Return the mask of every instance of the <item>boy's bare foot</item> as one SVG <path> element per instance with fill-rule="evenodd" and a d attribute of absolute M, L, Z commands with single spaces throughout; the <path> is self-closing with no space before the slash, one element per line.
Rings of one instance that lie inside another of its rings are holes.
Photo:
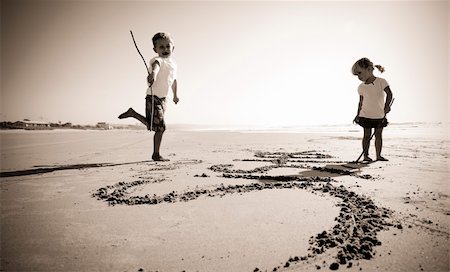
<path fill-rule="evenodd" d="M 132 117 L 132 113 L 133 109 L 131 108 L 130 108 L 125 112 L 123 113 L 118 116 L 119 119 L 123 119 L 125 118 Z"/>
<path fill-rule="evenodd" d="M 389 161 L 389 160 L 381 156 L 379 156 L 378 158 L 377 156 L 377 161 Z"/>
<path fill-rule="evenodd" d="M 158 154 L 153 154 L 152 157 L 153 160 L 156 161 L 171 161 L 168 159 L 164 158 Z"/>
<path fill-rule="evenodd" d="M 371 162 L 374 160 L 372 159 L 371 158 L 367 156 L 368 157 L 364 157 L 363 161 L 366 162 Z"/>

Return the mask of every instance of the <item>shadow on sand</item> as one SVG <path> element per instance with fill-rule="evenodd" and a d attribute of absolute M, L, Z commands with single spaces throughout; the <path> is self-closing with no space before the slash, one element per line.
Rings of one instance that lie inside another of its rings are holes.
<path fill-rule="evenodd" d="M 350 175 L 354 176 L 365 177 L 364 175 L 360 176 L 361 169 L 369 165 L 368 164 L 362 163 L 358 163 L 348 162 L 350 163 L 338 164 L 329 164 L 325 166 L 321 167 L 315 166 L 311 167 L 311 169 L 304 171 L 300 172 L 301 177 L 328 177 L 332 178 L 341 176 Z"/>
<path fill-rule="evenodd" d="M 147 160 L 143 161 L 130 162 L 120 163 L 99 163 L 81 164 L 65 165 L 43 166 L 35 166 L 36 168 L 14 171 L 0 172 L 0 177 L 11 177 L 20 176 L 33 175 L 47 173 L 57 171 L 66 170 L 83 169 L 103 167 L 109 167 L 122 165 L 135 164 L 141 163 L 154 162 L 151 160 Z"/>

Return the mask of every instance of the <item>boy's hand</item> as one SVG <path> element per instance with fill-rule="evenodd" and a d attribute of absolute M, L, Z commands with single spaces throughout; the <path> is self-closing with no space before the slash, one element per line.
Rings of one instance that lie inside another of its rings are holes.
<path fill-rule="evenodd" d="M 152 85 L 154 81 L 153 75 L 151 74 L 149 74 L 147 78 L 147 80 L 149 84 L 149 86 L 153 86 Z"/>
<path fill-rule="evenodd" d="M 173 99 L 173 100 L 176 105 L 179 101 L 179 99 L 176 95 Z"/>
<path fill-rule="evenodd" d="M 384 109 L 385 114 L 389 113 L 391 109 L 390 106 L 386 106 Z"/>
<path fill-rule="evenodd" d="M 357 123 L 358 125 L 359 121 L 359 116 L 356 116 L 353 121 L 353 123 Z"/>

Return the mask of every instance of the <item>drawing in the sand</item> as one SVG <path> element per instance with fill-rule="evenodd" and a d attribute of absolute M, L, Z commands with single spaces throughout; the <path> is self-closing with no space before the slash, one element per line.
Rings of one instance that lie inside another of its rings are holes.
<path fill-rule="evenodd" d="M 130 108 L 125 112 L 119 115 L 118 119 L 132 117 L 143 123 L 149 131 L 155 131 L 154 138 L 154 143 L 152 159 L 155 161 L 167 161 L 168 159 L 160 156 L 160 149 L 162 140 L 166 127 L 164 116 L 167 106 L 166 97 L 171 89 L 173 92 L 173 100 L 176 105 L 179 101 L 177 94 L 177 82 L 176 78 L 177 72 L 177 65 L 172 57 L 172 53 L 174 49 L 174 43 L 172 37 L 167 33 L 160 32 L 155 34 L 152 39 L 154 52 L 158 55 L 150 60 L 151 69 L 148 68 L 145 60 L 138 48 L 132 32 L 131 33 L 134 43 L 143 60 L 148 72 L 147 83 L 148 81 L 148 87 L 146 92 L 145 117 Z"/>
<path fill-rule="evenodd" d="M 332 229 L 322 231 L 309 239 L 309 254 L 304 256 L 297 256 L 293 251 L 291 257 L 286 256 L 284 267 L 288 267 L 292 264 L 305 262 L 333 248 L 338 252 L 328 261 L 330 269 L 336 269 L 340 266 L 352 267 L 354 261 L 361 259 L 371 259 L 375 254 L 375 247 L 382 243 L 377 237 L 377 233 L 390 227 L 395 226 L 401 228 L 401 224 L 393 218 L 391 210 L 378 206 L 369 198 L 351 191 L 342 185 L 337 185 L 337 181 L 329 177 L 319 177 L 317 171 L 326 172 L 332 174 L 347 175 L 363 179 L 371 178 L 364 175 L 359 175 L 359 171 L 341 169 L 334 167 L 321 167 L 311 166 L 315 163 L 333 163 L 337 166 L 348 167 L 345 162 L 333 160 L 333 156 L 315 151 L 293 152 L 256 152 L 253 159 L 244 159 L 239 161 L 246 161 L 269 162 L 269 165 L 248 170 L 234 169 L 232 164 L 213 165 L 209 167 L 210 171 L 221 174 L 219 177 L 229 179 L 246 179 L 259 181 L 245 184 L 225 185 L 223 184 L 205 187 L 198 187 L 194 190 L 176 191 L 162 195 L 152 195 L 148 194 L 141 196 L 129 193 L 136 187 L 167 181 L 159 178 L 140 179 L 130 182 L 120 182 L 100 188 L 91 195 L 97 199 L 105 201 L 111 205 L 155 205 L 164 203 L 187 202 L 203 197 L 221 197 L 231 194 L 242 194 L 272 189 L 302 189 L 314 193 L 328 194 L 340 200 L 339 206 L 340 210 L 339 216 L 335 218 L 336 224 Z M 308 169 L 316 171 L 315 175 L 305 175 L 301 173 L 297 175 L 268 175 L 269 171 L 278 168 Z M 174 164 L 156 166 L 155 170 L 170 170 L 183 165 L 202 163 L 198 161 L 187 161 Z M 254 271 L 265 271 L 257 267 Z M 210 177 L 204 174 L 197 177 Z M 280 269 L 278 265 L 273 271 Z"/>

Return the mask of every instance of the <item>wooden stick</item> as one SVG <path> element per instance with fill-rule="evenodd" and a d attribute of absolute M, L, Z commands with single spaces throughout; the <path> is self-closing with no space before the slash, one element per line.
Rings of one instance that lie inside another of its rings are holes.
<path fill-rule="evenodd" d="M 130 30 L 131 35 L 135 46 L 144 63 L 147 71 L 148 73 L 149 74 L 150 74 L 149 69 L 145 60 L 138 47 L 136 42 L 132 31 Z"/>
<path fill-rule="evenodd" d="M 135 46 L 145 65 L 148 75 L 150 75 L 150 72 L 144 57 L 143 56 L 140 51 L 135 40 L 134 36 L 132 31 L 130 30 L 131 35 Z M 152 95 L 151 113 L 150 127 L 150 131 L 154 130 L 153 129 L 153 118 L 154 104 L 154 100 L 152 88 L 150 86 Z"/>

